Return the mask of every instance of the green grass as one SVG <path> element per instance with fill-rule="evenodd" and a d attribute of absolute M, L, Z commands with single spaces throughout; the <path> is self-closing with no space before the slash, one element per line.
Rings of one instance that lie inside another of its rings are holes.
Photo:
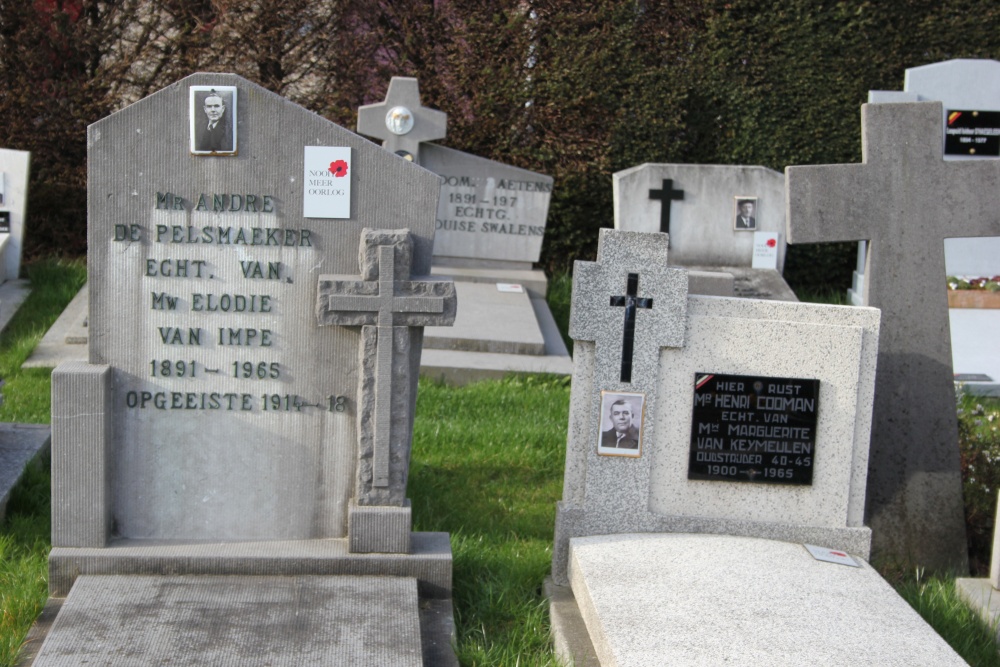
<path fill-rule="evenodd" d="M 547 296 L 547 301 L 556 323 L 561 333 L 570 354 L 573 352 L 573 340 L 568 336 L 572 290 L 572 276 L 564 273 L 552 276 L 549 280 Z"/>
<path fill-rule="evenodd" d="M 541 594 L 542 581 L 550 571 L 555 505 L 561 496 L 570 382 L 564 378 L 516 376 L 455 389 L 421 380 L 414 426 L 414 444 L 409 489 L 416 530 L 450 532 L 454 558 L 454 595 L 459 659 L 466 666 L 558 666 L 550 645 L 547 606 Z M 46 558 L 49 548 L 49 481 L 47 461 L 31 468 L 15 491 L 0 533 L 0 665 L 13 665 L 22 639 L 46 600 Z M 48 422 L 49 372 L 20 370 L 20 364 L 85 280 L 83 263 L 45 262 L 31 268 L 34 291 L 0 340 L 0 373 L 7 382 L 1 416 L 4 421 Z M 883 573 L 900 592 L 973 666 L 1000 666 L 990 630 L 958 600 L 950 579 L 923 579 Z M 564 276 L 550 282 L 552 309 L 563 328 L 568 320 L 570 279 Z"/>
<path fill-rule="evenodd" d="M 1000 658 L 994 630 L 958 597 L 954 579 L 935 577 L 925 578 L 919 571 L 906 576 L 894 576 L 887 572 L 882 572 L 895 587 L 898 593 L 971 665 L 978 667 L 1000 667 Z"/>
<path fill-rule="evenodd" d="M 32 264 L 26 269 L 31 285 L 31 292 L 10 323 L 0 336 L 0 376 L 7 382 L 3 388 L 4 401 L 0 409 L 0 422 L 48 423 L 50 418 L 50 369 L 20 369 L 21 365 L 54 322 L 86 281 L 86 267 L 83 261 L 46 260 Z"/>
<path fill-rule="evenodd" d="M 463 665 L 557 665 L 550 648 L 547 606 L 539 590 L 550 569 L 555 503 L 561 496 L 569 390 L 568 379 L 516 375 L 500 382 L 484 382 L 457 389 L 422 381 L 418 395 L 409 494 L 413 504 L 415 529 L 450 532 L 454 558 L 454 591 L 459 657 Z"/>
<path fill-rule="evenodd" d="M 7 507 L 7 517 L 0 528 L 0 665 L 14 665 L 25 635 L 44 605 L 47 595 L 47 557 L 50 546 L 50 481 L 48 460 L 43 460 L 28 467 L 21 481 L 13 491 Z M 47 330 L 84 283 L 86 274 L 84 262 L 51 260 L 35 263 L 26 269 L 33 289 L 0 338 L 0 375 L 5 381 L 0 417 L 3 422 L 48 423 L 50 408 L 50 371 L 46 369 L 21 370 L 20 366 Z"/>

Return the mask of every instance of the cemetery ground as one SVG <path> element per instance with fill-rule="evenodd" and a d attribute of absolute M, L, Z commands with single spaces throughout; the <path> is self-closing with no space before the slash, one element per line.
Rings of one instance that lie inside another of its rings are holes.
<path fill-rule="evenodd" d="M 561 497 L 569 395 L 569 379 L 526 375 L 456 388 L 421 380 L 418 398 L 409 489 L 416 531 L 449 531 L 454 555 L 454 595 L 458 655 L 462 665 L 558 665 L 549 641 L 548 605 L 540 589 L 549 572 L 556 501 Z M 13 493 L 0 534 L 0 665 L 16 665 L 22 641 L 46 602 L 50 524 L 48 459 L 32 466 Z M 4 422 L 49 422 L 49 370 L 19 368 L 37 342 L 85 281 L 84 262 L 42 261 L 27 268 L 33 292 L 0 339 L 0 375 L 5 381 L 0 417 Z M 996 493 L 1000 483 L 1000 399 L 958 397 L 967 517 L 974 568 L 988 568 Z M 1000 665 L 994 633 L 958 599 L 952 578 L 907 571 L 876 563 L 882 573 L 936 630 L 972 665 Z M 558 275 L 551 281 L 549 305 L 564 332 L 568 321 L 570 280 Z"/>

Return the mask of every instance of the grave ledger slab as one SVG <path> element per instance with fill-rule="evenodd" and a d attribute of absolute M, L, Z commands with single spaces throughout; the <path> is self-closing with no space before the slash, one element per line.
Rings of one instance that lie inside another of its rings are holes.
<path fill-rule="evenodd" d="M 51 594 L 64 597 L 78 575 L 99 574 L 170 576 L 189 574 L 244 575 L 248 600 L 257 594 L 253 577 L 265 575 L 381 575 L 413 579 L 421 597 L 449 600 L 451 575 L 447 535 L 412 533 L 405 491 L 423 323 L 446 324 L 454 313 L 454 289 L 445 282 L 413 278 L 429 273 L 440 178 L 238 76 L 202 73 L 190 76 L 91 126 L 88 131 L 89 362 L 61 365 L 53 374 L 53 549 L 50 559 Z M 203 125 L 221 114 L 226 149 L 205 148 Z M 417 614 L 416 607 L 400 599 L 401 614 Z"/>
<path fill-rule="evenodd" d="M 883 314 L 876 382 L 867 511 L 877 554 L 929 567 L 966 569 L 967 559 L 946 291 L 943 240 L 948 237 L 1000 235 L 1000 162 L 945 162 L 942 158 L 941 104 L 935 103 L 862 105 L 862 164 L 790 167 L 786 170 L 789 241 L 795 243 L 869 240 L 863 295 L 865 305 L 879 307 Z"/>

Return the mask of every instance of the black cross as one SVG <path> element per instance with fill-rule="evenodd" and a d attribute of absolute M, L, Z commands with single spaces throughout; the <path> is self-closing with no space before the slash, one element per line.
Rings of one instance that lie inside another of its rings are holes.
<path fill-rule="evenodd" d="M 677 190 L 672 189 L 673 187 L 672 179 L 663 179 L 662 184 L 662 189 L 651 189 L 649 192 L 650 199 L 662 200 L 660 223 L 660 231 L 669 234 L 670 230 L 670 201 L 684 199 L 684 191 L 679 189 Z"/>
<path fill-rule="evenodd" d="M 630 383 L 631 381 L 635 326 L 636 308 L 653 308 L 653 298 L 637 298 L 637 292 L 639 275 L 630 272 L 627 276 L 627 286 L 626 295 L 610 297 L 610 306 L 625 307 L 625 312 L 622 349 L 621 382 Z"/>

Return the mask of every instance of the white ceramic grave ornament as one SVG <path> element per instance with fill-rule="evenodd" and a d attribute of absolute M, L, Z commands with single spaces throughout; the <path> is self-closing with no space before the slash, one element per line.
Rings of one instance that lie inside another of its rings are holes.
<path fill-rule="evenodd" d="M 404 135 L 408 133 L 412 130 L 414 123 L 412 112 L 406 106 L 395 106 L 386 114 L 386 126 L 389 131 L 396 135 Z"/>

